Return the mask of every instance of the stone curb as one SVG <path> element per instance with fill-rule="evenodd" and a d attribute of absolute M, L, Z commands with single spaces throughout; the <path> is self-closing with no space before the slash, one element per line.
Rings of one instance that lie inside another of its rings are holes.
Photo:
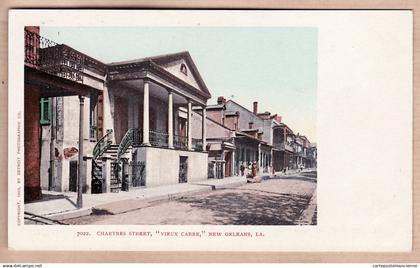
<path fill-rule="evenodd" d="M 189 190 L 177 193 L 154 196 L 139 199 L 135 198 L 130 198 L 97 205 L 90 208 L 85 208 L 78 210 L 70 211 L 54 214 L 44 216 L 54 220 L 63 220 L 81 217 L 91 215 L 94 210 L 104 210 L 104 212 L 109 212 L 109 214 L 119 214 L 142 208 L 153 202 L 160 201 L 168 201 L 173 200 L 180 197 L 189 196 L 201 193 L 210 192 L 213 190 L 211 186 L 205 185 L 200 185 L 204 189 L 199 189 Z M 122 203 L 126 203 L 127 202 L 131 202 L 135 204 L 128 209 L 112 209 L 112 206 L 117 206 Z"/>

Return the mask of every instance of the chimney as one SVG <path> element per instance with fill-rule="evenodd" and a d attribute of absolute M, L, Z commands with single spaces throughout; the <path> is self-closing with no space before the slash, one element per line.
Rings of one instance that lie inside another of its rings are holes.
<path fill-rule="evenodd" d="M 255 101 L 253 103 L 253 112 L 256 116 L 258 112 L 258 103 L 259 102 Z"/>
<path fill-rule="evenodd" d="M 219 96 L 217 100 L 217 103 L 218 105 L 223 104 L 227 101 L 226 100 L 223 96 Z"/>

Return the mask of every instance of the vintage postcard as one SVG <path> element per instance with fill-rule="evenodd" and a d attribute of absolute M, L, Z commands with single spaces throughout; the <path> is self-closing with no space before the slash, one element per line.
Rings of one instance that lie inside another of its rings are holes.
<path fill-rule="evenodd" d="M 9 248 L 26 250 L 106 250 L 177 251 L 181 250 L 218 251 L 407 251 L 411 249 L 411 228 L 412 48 L 412 14 L 407 11 L 274 11 L 137 10 L 10 10 L 9 18 Z"/>

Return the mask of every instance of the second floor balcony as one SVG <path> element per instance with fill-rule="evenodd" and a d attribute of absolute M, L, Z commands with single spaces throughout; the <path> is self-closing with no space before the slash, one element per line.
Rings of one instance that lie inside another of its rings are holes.
<path fill-rule="evenodd" d="M 90 57 L 64 44 L 59 44 L 35 33 L 25 29 L 24 34 L 24 39 L 25 43 L 24 48 L 24 59 L 25 65 L 53 75 L 77 82 L 83 83 L 85 75 L 85 70 L 88 68 L 99 74 L 105 74 L 106 68 L 104 65 Z"/>
<path fill-rule="evenodd" d="M 277 142 L 279 143 L 274 143 L 273 146 L 274 148 L 285 151 L 294 152 L 295 152 L 293 145 L 291 142 Z"/>

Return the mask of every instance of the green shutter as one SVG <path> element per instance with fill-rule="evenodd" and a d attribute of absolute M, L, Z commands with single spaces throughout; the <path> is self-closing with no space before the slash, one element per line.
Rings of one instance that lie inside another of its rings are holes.
<path fill-rule="evenodd" d="M 49 98 L 41 98 L 40 103 L 40 124 L 42 125 L 46 125 L 50 124 L 51 116 L 51 99 Z"/>

